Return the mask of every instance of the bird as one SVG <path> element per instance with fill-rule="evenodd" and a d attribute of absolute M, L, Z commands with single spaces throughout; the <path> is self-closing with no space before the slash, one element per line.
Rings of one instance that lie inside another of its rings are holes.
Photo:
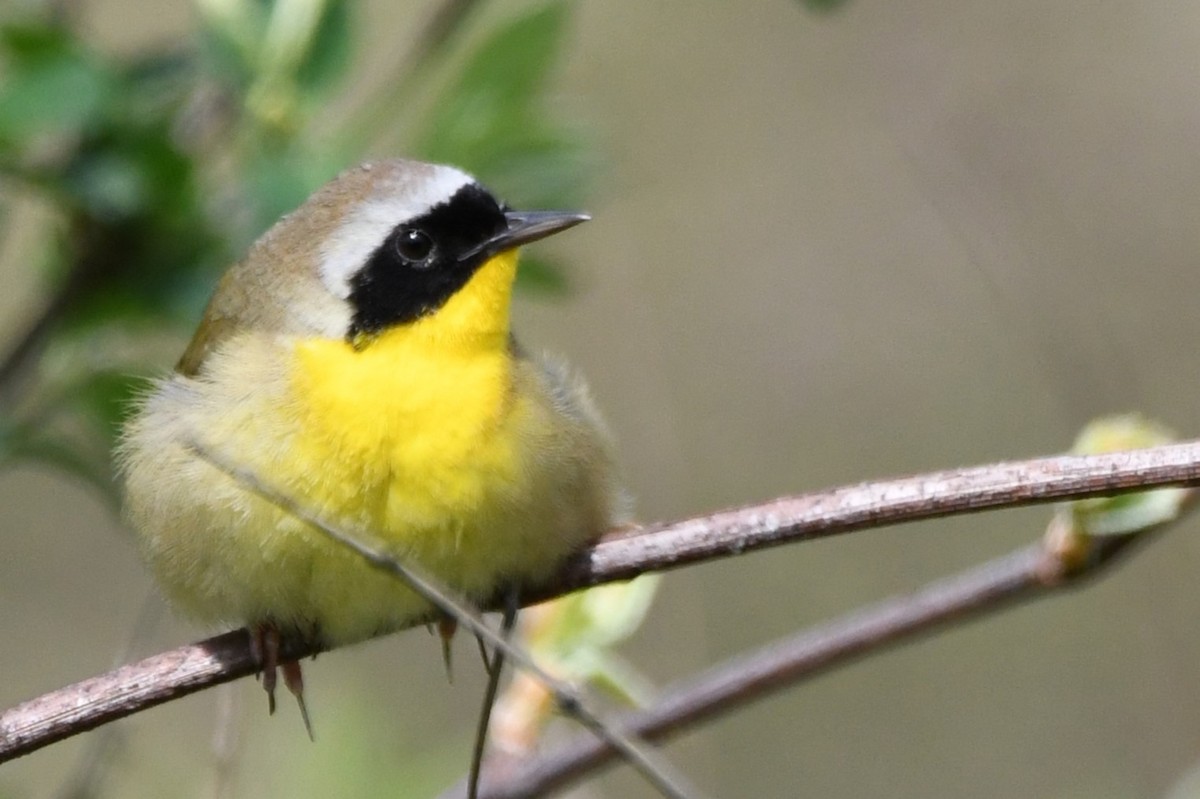
<path fill-rule="evenodd" d="M 170 603 L 184 615 L 207 624 L 247 627 L 273 712 L 277 666 L 298 702 L 311 736 L 299 662 L 279 660 L 280 643 L 295 639 L 323 648 L 351 643 L 427 620 L 433 611 L 426 600 L 213 463 L 203 452 L 221 453 L 323 522 L 369 532 L 389 556 L 414 565 L 469 600 L 483 601 L 502 589 L 544 581 L 575 549 L 628 521 L 629 502 L 616 461 L 613 440 L 582 378 L 558 357 L 530 354 L 513 336 L 510 319 L 519 248 L 590 219 L 582 213 L 513 210 L 469 174 L 452 166 L 389 158 L 346 170 L 269 228 L 220 279 L 197 330 L 172 373 L 153 381 L 136 401 L 123 428 L 117 450 L 125 514 L 145 563 Z"/>

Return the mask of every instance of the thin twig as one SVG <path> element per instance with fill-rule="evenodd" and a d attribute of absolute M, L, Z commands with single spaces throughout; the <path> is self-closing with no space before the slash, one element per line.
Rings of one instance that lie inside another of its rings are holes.
<path fill-rule="evenodd" d="M 522 590 L 522 601 L 530 604 L 596 584 L 627 579 L 639 573 L 720 558 L 760 548 L 859 529 L 983 510 L 1105 495 L 1171 485 L 1187 485 L 1200 481 L 1200 442 L 1194 441 L 1151 449 L 1090 456 L 1062 456 L 937 473 L 808 494 L 606 537 L 570 560 L 556 579 L 535 592 Z M 49 693 L 0 714 L 0 762 L 26 754 L 54 742 L 163 702 L 253 673 L 256 667 L 245 631 L 239 630 L 183 647 Z M 310 648 L 288 645 L 282 657 L 292 659 L 314 654 Z"/>
<path fill-rule="evenodd" d="M 494 708 L 505 661 L 503 651 L 495 650 L 489 660 L 487 651 L 485 647 L 483 651 L 487 667 L 488 679 L 483 702 L 478 720 L 476 733 L 467 780 L 467 799 L 476 799 L 492 714 Z M 518 597 L 513 591 L 505 608 L 501 625 L 501 633 L 506 642 L 510 640 L 518 615 Z"/>

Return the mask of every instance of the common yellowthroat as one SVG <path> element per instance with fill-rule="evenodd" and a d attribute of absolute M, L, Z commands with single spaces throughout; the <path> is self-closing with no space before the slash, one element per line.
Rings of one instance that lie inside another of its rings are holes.
<path fill-rule="evenodd" d="M 255 637 L 272 692 L 279 639 L 293 636 L 331 647 L 409 625 L 431 608 L 403 585 L 247 488 L 197 453 L 191 441 L 225 454 L 326 522 L 370 531 L 397 558 L 411 563 L 470 598 L 546 577 L 569 552 L 627 518 L 608 434 L 582 382 L 559 361 L 529 357 L 510 333 L 510 310 L 518 247 L 586 221 L 584 214 L 512 211 L 468 175 L 452 167 L 391 159 L 347 170 L 274 225 L 222 279 L 175 373 L 155 383 L 129 418 L 119 453 L 125 480 L 125 508 L 145 558 L 169 599 L 183 612 L 205 622 L 245 624 Z M 283 663 L 284 679 L 301 700 L 299 664 Z"/>

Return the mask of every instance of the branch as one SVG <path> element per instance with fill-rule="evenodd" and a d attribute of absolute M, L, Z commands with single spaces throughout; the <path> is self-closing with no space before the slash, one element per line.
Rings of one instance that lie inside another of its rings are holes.
<path fill-rule="evenodd" d="M 174 649 L 44 695 L 0 714 L 0 762 L 29 753 L 52 743 L 159 704 L 253 673 L 258 666 L 250 651 L 250 640 L 245 630 L 237 630 L 196 643 Z"/>
<path fill-rule="evenodd" d="M 1149 449 L 1090 456 L 1061 456 L 948 471 L 829 490 L 610 535 L 572 558 L 553 582 L 521 597 L 527 605 L 597 584 L 628 579 L 643 572 L 668 569 L 786 543 L 885 525 L 980 511 L 1200 482 L 1200 440 Z M 235 631 L 155 656 L 42 696 L 0 714 L 0 763 L 58 741 L 163 702 L 253 673 L 257 667 L 245 631 Z M 283 659 L 300 658 L 314 653 L 310 648 L 287 646 Z"/>
<path fill-rule="evenodd" d="M 1200 439 L 1153 448 L 1086 456 L 1066 455 L 943 471 L 816 492 L 675 522 L 650 525 L 625 536 L 610 534 L 572 558 L 554 582 L 529 598 L 546 599 L 596 584 L 630 579 L 644 572 L 670 569 L 774 546 L 872 528 L 982 511 L 1125 493 L 1157 487 L 1191 485 L 1200 482 Z"/>
<path fill-rule="evenodd" d="M 929 585 L 912 594 L 892 598 L 770 644 L 752 653 L 738 656 L 689 679 L 668 687 L 651 707 L 609 720 L 628 734 L 650 741 L 661 741 L 692 726 L 861 658 L 955 622 L 961 622 L 995 613 L 1019 601 L 1028 601 L 1076 584 L 1080 578 L 1094 576 L 1130 549 L 1130 543 L 1147 539 L 1150 530 L 1135 535 L 1100 540 L 1088 558 L 1077 566 L 1044 544 L 1032 545 Z M 611 761 L 616 755 L 597 739 L 577 736 L 566 744 L 538 756 L 516 760 L 499 755 L 485 763 L 479 796 L 494 799 L 537 796 L 559 789 Z M 466 783 L 460 783 L 442 795 L 442 799 L 463 797 Z"/>

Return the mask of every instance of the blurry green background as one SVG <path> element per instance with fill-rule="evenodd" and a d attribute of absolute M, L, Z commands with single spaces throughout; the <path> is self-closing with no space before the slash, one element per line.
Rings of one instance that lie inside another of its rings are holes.
<path fill-rule="evenodd" d="M 593 212 L 594 221 L 541 249 L 544 284 L 564 278 L 570 291 L 523 293 L 515 318 L 526 343 L 567 354 L 587 375 L 618 436 L 641 518 L 654 521 L 855 480 L 1060 451 L 1092 415 L 1136 408 L 1191 436 L 1200 432 L 1195 396 L 1200 284 L 1200 8 L 1193 3 L 850 1 L 831 14 L 783 0 L 713 2 L 567 4 L 561 53 L 531 119 L 577 144 L 540 153 L 590 177 L 586 185 L 555 189 Z M 669 755 L 713 796 L 1164 797 L 1200 759 L 1197 523 L 1188 522 L 1091 587 L 884 654 L 745 709 L 671 743 Z M 271 719 L 253 681 L 235 684 L 240 750 L 232 780 L 236 795 L 430 796 L 464 770 L 481 685 L 472 643 L 459 641 L 457 681 L 447 685 L 435 641 L 413 632 L 323 656 L 307 670 L 318 743 L 309 743 L 290 705 Z M 1039 536 L 1049 512 L 1032 509 L 870 532 L 738 558 L 670 575 L 645 625 L 623 654 L 661 684 L 784 633 L 1000 553 Z M 0 707 L 104 670 L 133 628 L 150 584 L 101 492 L 47 464 L 22 462 L 0 475 Z M 346 21 L 353 49 L 313 132 L 293 151 L 288 129 L 237 143 L 241 153 L 277 151 L 295 190 L 384 146 L 439 147 L 405 112 L 429 105 L 488 34 L 542 5 L 487 2 L 425 84 L 389 90 L 434 2 L 358 3 Z M 217 777 L 210 752 L 219 698 L 209 691 L 130 719 L 102 786 L 107 796 L 208 796 Z M 8 203 L 1 249 L 0 338 L 19 335 L 47 287 L 40 231 L 51 211 L 18 184 L 0 183 Z M 71 4 L 87 41 L 106 58 L 193 40 L 198 15 L 191 3 L 100 0 Z M 87 735 L 0 767 L 0 797 L 54 796 L 83 750 Z M 144 655 L 205 634 L 163 615 L 136 651 Z M 580 790 L 582 796 L 648 796 L 649 790 L 622 768 Z M 167 369 L 183 345 L 183 329 L 166 335 L 150 368 Z M 538 193 L 496 165 L 495 188 L 515 198 Z M 329 133 L 347 117 L 375 125 L 362 142 Z M 270 197 L 237 217 L 249 236 Z M 122 338 L 95 336 L 85 355 L 96 358 Z"/>

